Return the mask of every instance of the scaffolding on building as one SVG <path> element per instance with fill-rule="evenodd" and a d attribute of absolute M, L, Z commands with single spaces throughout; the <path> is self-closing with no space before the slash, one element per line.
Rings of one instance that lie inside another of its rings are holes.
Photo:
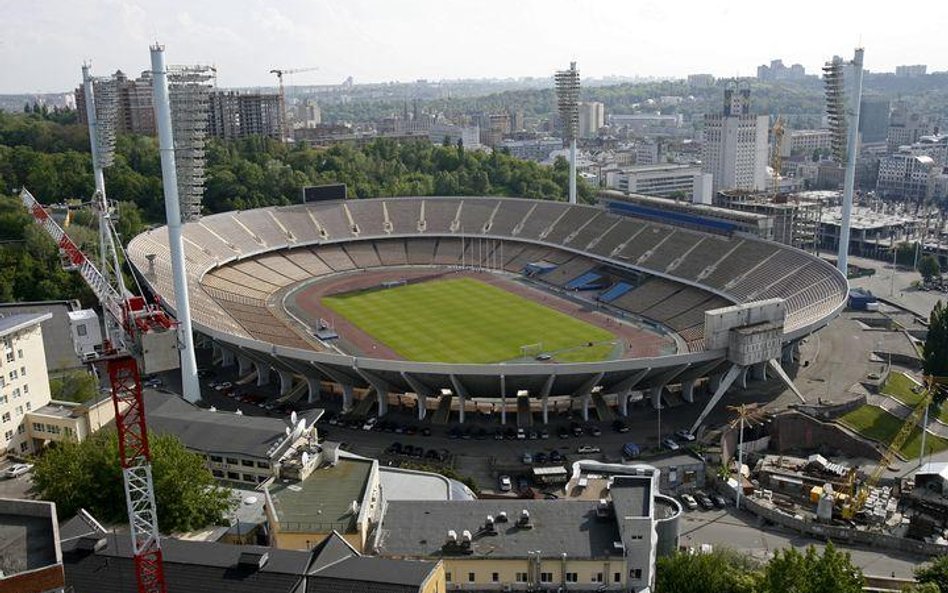
<path fill-rule="evenodd" d="M 169 68 L 168 77 L 178 187 L 181 218 L 184 222 L 200 218 L 206 176 L 205 171 L 206 164 L 205 151 L 208 132 L 208 117 L 210 106 L 210 94 L 216 82 L 216 71 L 212 66 L 173 66 Z"/>
<path fill-rule="evenodd" d="M 94 103 L 96 122 L 95 132 L 96 136 L 96 165 L 101 169 L 109 168 L 114 162 L 116 135 L 118 125 L 119 105 L 118 83 L 113 76 L 93 78 Z"/>
<path fill-rule="evenodd" d="M 832 133 L 831 144 L 831 152 L 833 160 L 840 165 L 844 165 L 846 161 L 847 127 L 845 82 L 844 77 L 844 61 L 837 56 L 825 64 L 823 68 L 827 116 L 830 129 Z"/>

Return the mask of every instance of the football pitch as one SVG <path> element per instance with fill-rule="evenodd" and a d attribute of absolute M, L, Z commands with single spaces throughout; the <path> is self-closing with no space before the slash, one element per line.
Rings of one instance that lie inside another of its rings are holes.
<path fill-rule="evenodd" d="M 541 353 L 549 354 L 552 359 L 573 362 L 594 361 L 612 358 L 618 347 L 616 337 L 610 332 L 497 287 L 469 278 L 456 278 L 323 297 L 323 304 L 407 360 L 452 363 L 492 363 L 525 359 L 523 346 L 541 344 L 527 351 L 530 359 Z"/>

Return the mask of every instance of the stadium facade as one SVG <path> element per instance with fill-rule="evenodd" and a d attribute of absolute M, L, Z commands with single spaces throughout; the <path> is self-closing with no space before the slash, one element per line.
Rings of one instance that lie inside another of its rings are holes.
<path fill-rule="evenodd" d="M 385 413 L 390 398 L 410 396 L 422 418 L 430 411 L 448 417 L 453 409 L 461 417 L 486 406 L 506 422 L 512 413 L 538 412 L 545 422 L 551 407 L 570 406 L 587 416 L 590 405 L 602 413 L 627 413 L 630 399 L 649 397 L 655 406 L 670 398 L 691 403 L 702 397 L 695 386 L 706 386 L 713 406 L 733 382 L 775 371 L 786 380 L 779 361 L 789 362 L 798 341 L 829 323 L 845 306 L 849 284 L 831 264 L 801 250 L 748 236 L 720 221 L 670 216 L 667 223 L 644 219 L 614 203 L 602 208 L 549 201 L 490 197 L 398 197 L 312 203 L 215 214 L 183 225 L 193 327 L 203 343 L 212 345 L 223 365 L 237 364 L 242 377 L 256 372 L 259 384 L 279 379 L 283 395 L 302 392 L 313 402 L 320 396 L 320 383 L 338 385 L 346 409 L 367 397 L 377 398 L 380 415 Z M 318 329 L 290 316 L 282 300 L 289 291 L 304 284 L 374 268 L 432 267 L 489 269 L 498 274 L 521 275 L 538 262 L 544 264 L 536 282 L 565 297 L 585 287 L 575 285 L 581 277 L 605 279 L 606 284 L 581 296 L 603 312 L 650 323 L 675 336 L 677 352 L 653 357 L 621 357 L 599 362 L 563 363 L 535 360 L 488 364 L 440 363 L 380 358 L 361 352 L 351 353 L 313 335 Z M 129 260 L 152 292 L 173 312 L 175 304 L 165 226 L 135 236 L 128 246 Z"/>

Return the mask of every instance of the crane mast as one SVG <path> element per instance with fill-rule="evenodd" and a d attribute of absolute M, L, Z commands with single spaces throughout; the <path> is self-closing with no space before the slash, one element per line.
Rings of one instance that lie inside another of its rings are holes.
<path fill-rule="evenodd" d="M 279 69 L 277 68 L 269 70 L 271 74 L 276 74 L 278 79 L 279 99 L 281 142 L 286 142 L 288 134 L 288 129 L 286 121 L 286 105 L 285 98 L 284 75 L 300 73 L 318 70 L 315 66 L 310 68 L 288 69 Z"/>
<path fill-rule="evenodd" d="M 165 593 L 157 515 L 151 470 L 151 461 L 140 376 L 140 367 L 149 373 L 177 367 L 177 334 L 175 322 L 157 305 L 148 304 L 143 297 L 121 293 L 80 249 L 28 190 L 22 189 L 20 199 L 36 223 L 51 236 L 59 248 L 66 268 L 78 271 L 101 304 L 104 314 L 120 329 L 115 340 L 106 340 L 93 363 L 105 366 L 109 378 L 118 434 L 120 455 L 139 593 Z"/>

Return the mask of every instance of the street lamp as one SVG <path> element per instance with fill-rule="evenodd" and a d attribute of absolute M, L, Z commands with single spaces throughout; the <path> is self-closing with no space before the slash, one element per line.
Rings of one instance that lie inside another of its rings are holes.
<path fill-rule="evenodd" d="M 728 425 L 732 428 L 739 425 L 740 429 L 739 435 L 738 456 L 738 486 L 736 490 L 736 508 L 740 510 L 740 503 L 743 486 L 743 478 L 742 474 L 743 464 L 743 452 L 744 430 L 745 424 L 753 426 L 760 423 L 760 419 L 763 414 L 763 411 L 756 402 L 751 404 L 741 404 L 737 406 L 727 406 L 728 409 L 737 415 Z"/>

